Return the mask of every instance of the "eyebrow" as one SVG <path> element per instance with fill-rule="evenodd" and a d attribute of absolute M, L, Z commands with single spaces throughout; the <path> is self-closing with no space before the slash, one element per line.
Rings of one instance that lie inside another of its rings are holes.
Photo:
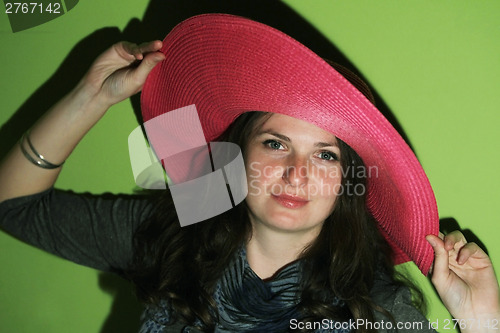
<path fill-rule="evenodd" d="M 292 140 L 288 137 L 282 134 L 274 132 L 271 130 L 265 130 L 257 133 L 257 137 L 263 134 L 269 134 L 274 136 L 286 142 L 291 142 Z M 330 147 L 335 147 L 339 148 L 337 142 L 318 142 L 314 144 L 314 146 L 319 148 Z"/>

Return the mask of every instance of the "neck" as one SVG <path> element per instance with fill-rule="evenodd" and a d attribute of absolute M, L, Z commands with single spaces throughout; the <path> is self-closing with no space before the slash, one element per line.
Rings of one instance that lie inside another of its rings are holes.
<path fill-rule="evenodd" d="M 319 233 L 319 231 L 297 232 L 293 232 L 274 230 L 262 225 L 252 223 L 252 235 L 246 246 L 247 259 L 250 266 L 255 273 L 262 279 L 266 279 L 271 277 L 280 269 L 284 266 L 298 259 L 305 247 L 313 241 Z"/>

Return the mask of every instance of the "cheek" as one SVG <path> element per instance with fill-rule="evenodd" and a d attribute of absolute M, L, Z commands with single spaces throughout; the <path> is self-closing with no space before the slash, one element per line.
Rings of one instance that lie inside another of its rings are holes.
<path fill-rule="evenodd" d="M 283 173 L 283 167 L 279 165 L 274 165 L 271 163 L 264 161 L 258 161 L 258 162 L 254 160 L 253 162 L 249 162 L 246 167 L 247 171 L 247 181 L 250 189 L 253 188 L 263 188 L 275 182 L 282 177 Z"/>
<path fill-rule="evenodd" d="M 315 196 L 324 197 L 327 201 L 331 201 L 333 205 L 338 194 L 342 192 L 342 175 L 340 166 L 332 166 L 334 167 L 323 168 L 319 168 L 314 171 L 314 178 L 309 180 L 309 190 L 310 194 Z"/>
<path fill-rule="evenodd" d="M 341 177 L 324 177 L 320 178 L 320 182 L 317 186 L 317 193 L 315 196 L 318 205 L 316 206 L 317 210 L 317 214 L 320 214 L 320 219 L 324 220 L 334 211 L 339 194 L 342 194 L 342 186 Z"/>

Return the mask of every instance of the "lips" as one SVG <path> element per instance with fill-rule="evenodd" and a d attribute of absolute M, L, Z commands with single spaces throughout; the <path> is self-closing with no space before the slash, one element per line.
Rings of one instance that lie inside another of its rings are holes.
<path fill-rule="evenodd" d="M 296 209 L 305 206 L 309 201 L 306 199 L 300 197 L 287 195 L 286 194 L 276 195 L 273 194 L 272 197 L 275 200 L 281 205 L 287 208 L 294 209 Z"/>

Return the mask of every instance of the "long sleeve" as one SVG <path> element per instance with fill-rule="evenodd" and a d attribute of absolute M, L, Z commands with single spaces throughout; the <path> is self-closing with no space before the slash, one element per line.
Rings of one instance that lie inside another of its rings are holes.
<path fill-rule="evenodd" d="M 372 296 L 375 303 L 384 308 L 391 313 L 395 321 L 395 326 L 391 320 L 379 312 L 375 312 L 375 319 L 378 323 L 383 321 L 386 325 L 379 329 L 379 332 L 385 332 L 389 333 L 396 332 L 425 332 L 429 333 L 434 332 L 425 316 L 413 305 L 410 291 L 408 287 L 395 285 L 391 282 L 389 277 L 379 272 L 372 290 Z"/>
<path fill-rule="evenodd" d="M 11 199 L 0 204 L 0 228 L 18 239 L 51 253 L 80 264 L 101 270 L 119 273 L 128 268 L 133 255 L 132 240 L 133 234 L 138 225 L 150 216 L 152 209 L 151 197 L 135 195 L 119 195 L 105 194 L 101 195 L 81 194 L 65 191 L 51 189 L 40 193 L 28 196 Z"/>

